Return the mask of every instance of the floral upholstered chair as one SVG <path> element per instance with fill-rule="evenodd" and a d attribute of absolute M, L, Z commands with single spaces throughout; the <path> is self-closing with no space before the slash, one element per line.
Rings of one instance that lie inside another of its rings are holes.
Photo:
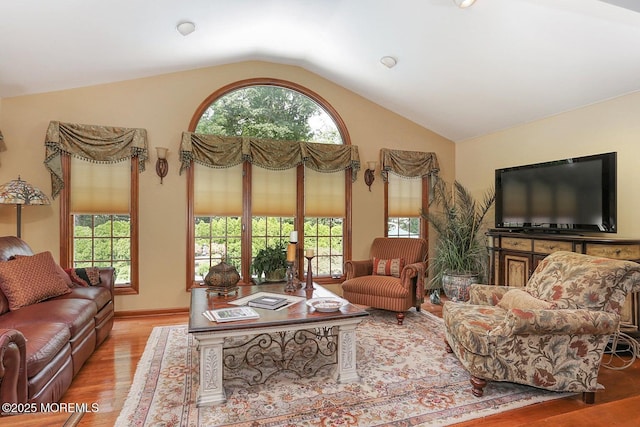
<path fill-rule="evenodd" d="M 594 403 L 596 389 L 602 388 L 597 381 L 601 360 L 611 335 L 618 331 L 622 306 L 628 293 L 640 290 L 640 265 L 633 262 L 594 257 L 565 251 L 554 253 L 542 260 L 524 288 L 515 288 L 485 285 L 472 285 L 469 303 L 445 302 L 443 309 L 447 350 L 452 351 L 470 374 L 473 394 L 480 397 L 488 381 L 508 381 L 556 391 L 582 392 L 585 403 Z"/>
<path fill-rule="evenodd" d="M 357 261 L 350 260 L 345 262 L 345 270 L 346 280 L 342 283 L 343 297 L 350 302 L 386 310 L 395 311 L 398 324 L 402 325 L 405 316 L 404 312 L 413 307 L 420 312 L 420 306 L 424 300 L 424 283 L 426 259 L 428 249 L 426 240 L 421 238 L 375 238 L 371 246 L 369 259 Z"/>

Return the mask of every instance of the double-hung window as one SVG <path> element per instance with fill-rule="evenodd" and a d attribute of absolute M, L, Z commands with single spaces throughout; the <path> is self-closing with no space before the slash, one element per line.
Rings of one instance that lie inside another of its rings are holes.
<path fill-rule="evenodd" d="M 147 158 L 147 142 L 145 129 L 107 127 L 103 126 L 51 122 L 45 139 L 46 151 L 45 163 L 51 174 L 53 186 L 53 197 L 60 196 L 60 237 L 61 247 L 60 264 L 68 268 L 112 266 L 116 271 L 115 294 L 138 293 L 138 176 Z"/>
<path fill-rule="evenodd" d="M 406 238 L 428 238 L 428 227 L 423 214 L 428 213 L 431 181 L 430 177 L 438 172 L 438 163 L 435 153 L 395 150 L 383 148 L 381 152 L 382 176 L 385 183 L 385 215 L 386 227 L 385 232 L 387 237 Z"/>

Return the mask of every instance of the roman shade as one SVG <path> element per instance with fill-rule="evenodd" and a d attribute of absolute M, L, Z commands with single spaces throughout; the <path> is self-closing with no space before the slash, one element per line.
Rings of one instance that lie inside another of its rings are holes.
<path fill-rule="evenodd" d="M 70 213 L 75 214 L 129 214 L 130 210 L 131 189 L 131 163 L 127 160 L 112 164 L 103 164 L 93 163 L 80 158 L 72 157 L 71 162 L 72 179 L 70 185 Z"/>

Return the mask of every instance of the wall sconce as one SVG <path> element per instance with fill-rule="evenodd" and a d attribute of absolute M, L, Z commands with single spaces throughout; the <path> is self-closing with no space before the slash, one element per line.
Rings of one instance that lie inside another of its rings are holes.
<path fill-rule="evenodd" d="M 168 171 L 168 163 L 166 159 L 168 149 L 163 147 L 156 147 L 157 154 L 156 171 L 157 175 L 161 178 L 161 185 L 163 182 L 163 178 L 167 175 Z"/>
<path fill-rule="evenodd" d="M 374 161 L 370 161 L 368 162 L 367 163 L 368 167 L 365 171 L 364 175 L 364 179 L 366 184 L 369 188 L 369 191 L 371 191 L 371 186 L 373 183 L 375 179 L 375 172 L 377 164 L 378 163 Z"/>

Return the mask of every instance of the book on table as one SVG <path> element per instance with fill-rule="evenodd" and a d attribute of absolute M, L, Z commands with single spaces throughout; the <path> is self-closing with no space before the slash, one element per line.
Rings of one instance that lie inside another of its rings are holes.
<path fill-rule="evenodd" d="M 233 321 L 255 319 L 259 318 L 259 314 L 254 310 L 250 307 L 233 307 L 231 308 L 224 308 L 213 310 L 208 310 L 203 313 L 204 316 L 211 321 L 222 322 L 228 322 Z"/>
<path fill-rule="evenodd" d="M 261 296 L 247 302 L 247 306 L 266 309 L 270 309 L 274 310 L 282 307 L 289 302 L 286 298 L 282 297 L 266 296 Z"/>

